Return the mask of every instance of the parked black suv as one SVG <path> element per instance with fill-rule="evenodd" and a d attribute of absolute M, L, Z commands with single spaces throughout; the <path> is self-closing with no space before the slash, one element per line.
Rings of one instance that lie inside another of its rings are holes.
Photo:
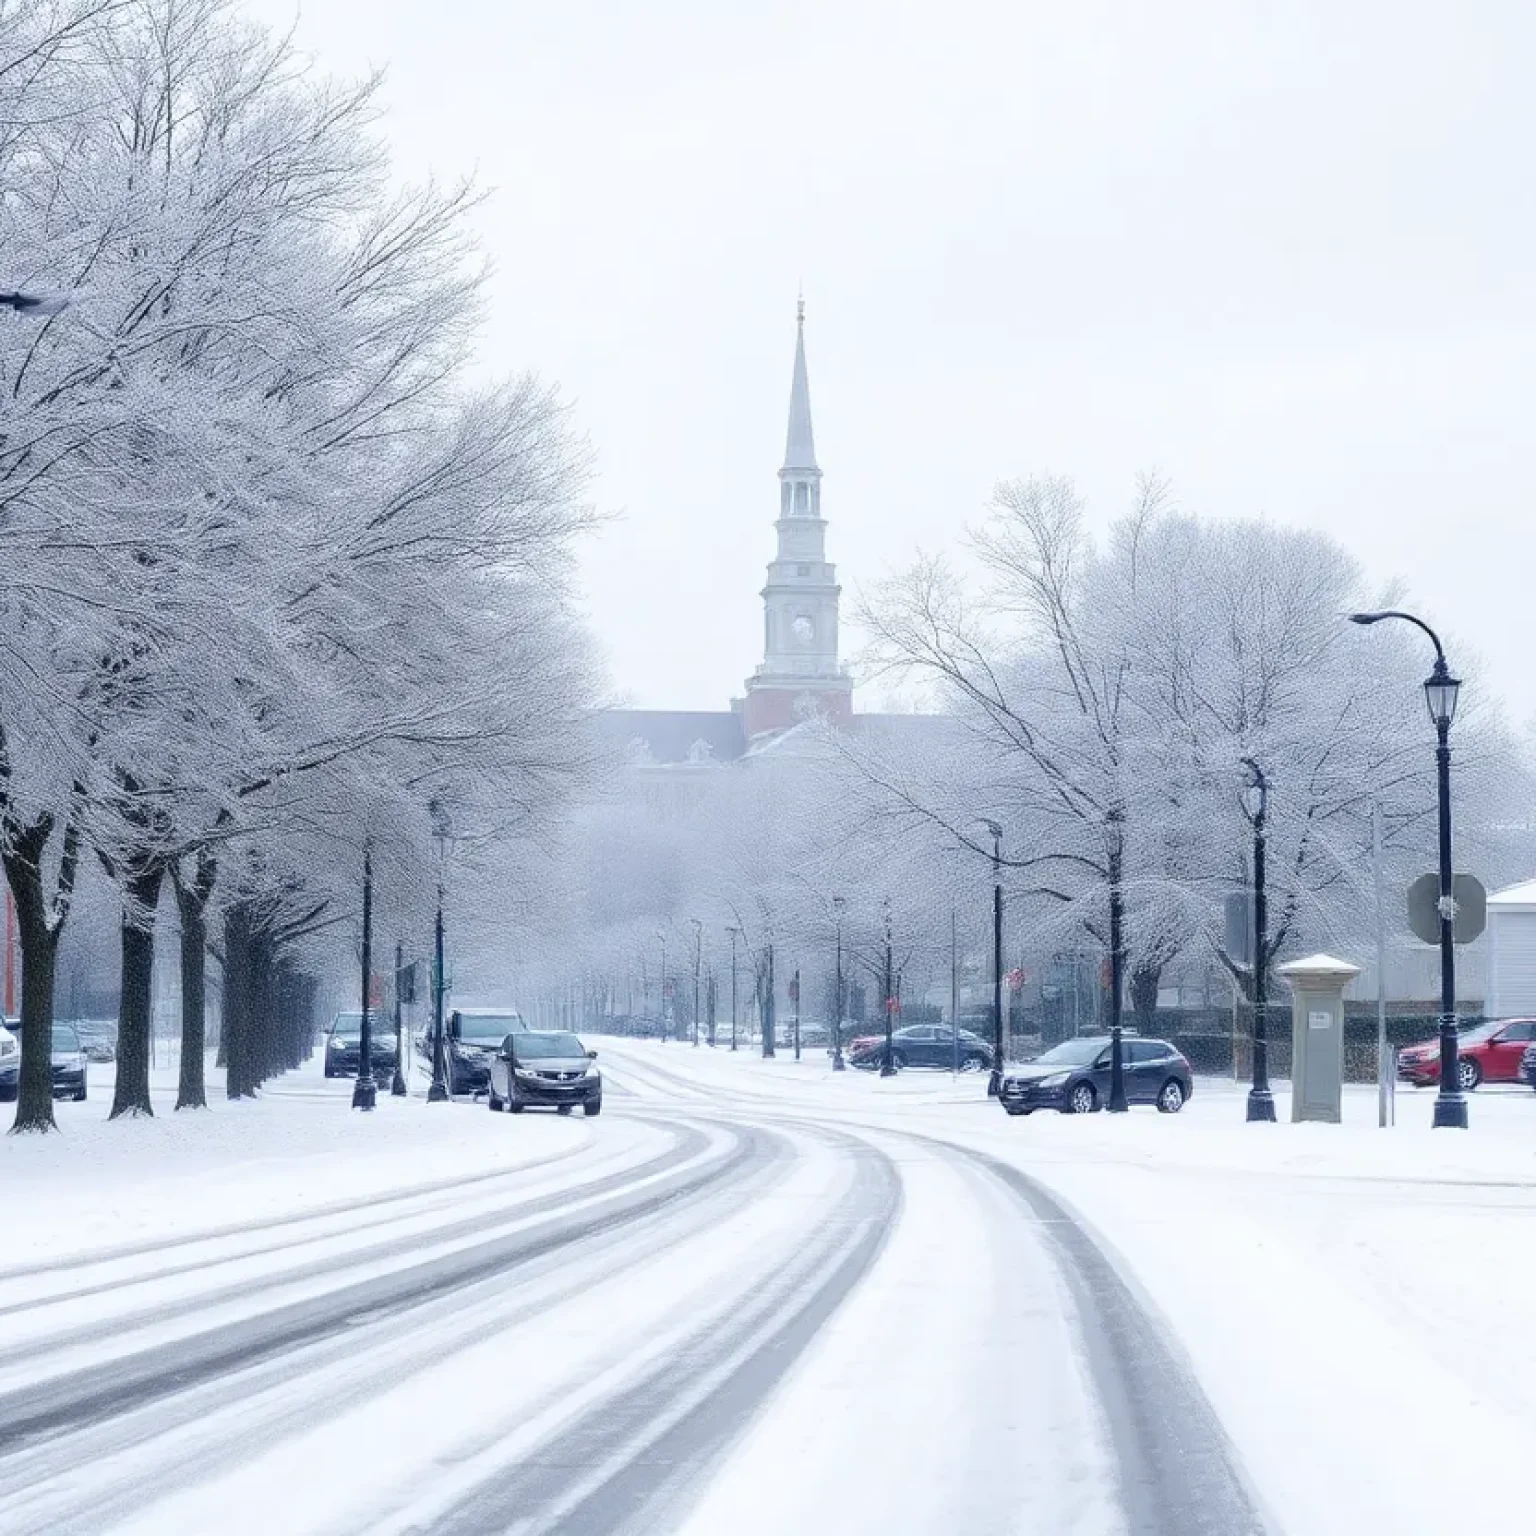
<path fill-rule="evenodd" d="M 487 1096 L 489 1109 L 520 1113 L 532 1104 L 552 1107 L 565 1116 L 579 1103 L 588 1117 L 601 1113 L 602 1081 L 594 1062 L 597 1052 L 586 1049 L 576 1035 L 566 1032 L 521 1031 L 507 1033 L 490 1063 Z"/>
<path fill-rule="evenodd" d="M 477 1096 L 489 1089 L 491 1062 L 508 1034 L 527 1032 L 527 1026 L 521 1015 L 514 1010 L 463 1009 L 453 1011 L 445 1021 L 445 1070 L 449 1095 L 467 1093 Z M 430 1031 L 426 1049 L 431 1053 Z"/>
<path fill-rule="evenodd" d="M 355 1076 L 359 1069 L 362 1015 L 361 1011 L 337 1012 L 327 1030 L 323 1055 L 325 1077 Z M 371 1069 L 375 1079 L 393 1074 L 396 1062 L 396 1042 L 393 1028 L 383 1023 L 381 1016 L 370 1010 L 370 1049 Z"/>
<path fill-rule="evenodd" d="M 1030 1065 L 1008 1069 L 1001 1086 L 1000 1103 L 1009 1115 L 1028 1114 L 1036 1109 L 1053 1108 L 1066 1113 L 1087 1113 L 1103 1107 L 1109 1100 L 1111 1069 L 1111 1041 L 1106 1035 L 1074 1038 L 1051 1048 Z M 1177 1113 L 1193 1091 L 1191 1065 L 1172 1044 L 1160 1040 L 1122 1036 L 1122 1066 L 1127 1102 L 1153 1104 L 1164 1113 Z"/>

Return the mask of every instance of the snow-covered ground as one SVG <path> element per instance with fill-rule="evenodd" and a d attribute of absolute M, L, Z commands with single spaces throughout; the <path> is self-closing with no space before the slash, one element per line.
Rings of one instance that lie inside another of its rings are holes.
<path fill-rule="evenodd" d="M 1468 1134 L 1430 1131 L 1430 1095 L 1402 1095 L 1396 1129 L 1376 1130 L 1374 1094 L 1350 1092 L 1343 1127 L 1284 1124 L 1247 1127 L 1235 1086 L 1205 1080 L 1182 1115 L 1007 1118 L 984 1098 L 984 1077 L 833 1075 L 826 1060 L 599 1039 L 607 1113 L 593 1121 L 382 1099 L 373 1117 L 347 1110 L 348 1087 L 307 1068 L 246 1104 L 148 1121 L 107 1124 L 105 1073 L 87 1105 L 60 1104 L 61 1136 L 0 1141 L 0 1523 L 20 1531 L 562 1532 L 815 1533 L 1083 1532 L 1498 1533 L 1528 1529 L 1518 1453 L 1536 1423 L 1536 1344 L 1517 1303 L 1536 1261 L 1536 1093 L 1479 1091 Z M 1419 1441 L 1453 1451 L 1449 1463 L 1417 1466 Z"/>

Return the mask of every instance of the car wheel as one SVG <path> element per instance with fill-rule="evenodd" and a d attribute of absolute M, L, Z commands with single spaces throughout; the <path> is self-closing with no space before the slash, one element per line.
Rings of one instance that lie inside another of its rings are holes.
<path fill-rule="evenodd" d="M 907 1060 L 905 1056 L 902 1052 L 893 1050 L 890 1060 L 894 1068 L 899 1071 L 904 1069 L 907 1065 Z"/>
<path fill-rule="evenodd" d="M 487 1092 L 487 1100 L 488 1108 L 493 1112 L 500 1112 L 503 1108 L 503 1101 L 495 1094 L 494 1087 L 488 1087 Z"/>
<path fill-rule="evenodd" d="M 1004 1105 L 1006 1114 L 1011 1117 L 1019 1117 L 1027 1112 L 1021 1107 Z"/>
<path fill-rule="evenodd" d="M 573 1106 L 567 1103 L 557 1105 L 557 1113 L 561 1116 L 570 1116 Z"/>
<path fill-rule="evenodd" d="M 970 1073 L 976 1073 L 987 1069 L 988 1064 L 985 1058 L 978 1055 L 970 1055 L 963 1059 L 960 1066 L 960 1071 Z"/>
<path fill-rule="evenodd" d="M 1158 1110 L 1166 1114 L 1177 1114 L 1181 1109 L 1185 1101 L 1185 1091 L 1178 1079 L 1169 1079 L 1160 1090 L 1156 1101 Z"/>
<path fill-rule="evenodd" d="M 86 1081 L 82 1080 L 80 1087 L 73 1096 L 74 1102 L 83 1102 L 87 1101 L 88 1095 L 88 1087 Z"/>
<path fill-rule="evenodd" d="M 1066 1108 L 1068 1113 L 1079 1114 L 1091 1113 L 1097 1108 L 1097 1094 L 1091 1083 L 1080 1082 L 1071 1089 L 1067 1097 Z"/>
<path fill-rule="evenodd" d="M 1479 1063 L 1475 1060 L 1461 1058 L 1458 1063 L 1458 1078 L 1460 1087 L 1464 1091 L 1473 1091 L 1481 1084 L 1483 1074 Z"/>
<path fill-rule="evenodd" d="M 324 1065 L 323 1072 L 324 1077 L 328 1079 L 332 1079 L 335 1075 L 328 1060 Z"/>
<path fill-rule="evenodd" d="M 507 1101 L 506 1106 L 507 1111 L 513 1114 L 520 1114 L 524 1112 L 525 1106 L 521 1101 L 515 1099 Z"/>
<path fill-rule="evenodd" d="M 600 1115 L 602 1106 L 601 1099 L 586 1102 L 584 1109 L 584 1114 L 589 1117 Z"/>

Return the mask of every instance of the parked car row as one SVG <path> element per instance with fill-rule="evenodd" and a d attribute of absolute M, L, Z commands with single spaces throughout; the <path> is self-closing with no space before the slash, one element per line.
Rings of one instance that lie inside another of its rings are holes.
<path fill-rule="evenodd" d="M 87 1055 L 74 1023 L 57 1022 L 52 1026 L 50 1048 L 53 1097 L 85 1101 L 88 1096 L 88 1078 Z M 0 1022 L 0 1101 L 14 1101 L 19 1095 L 22 1028 L 19 1020 L 7 1018 Z"/>

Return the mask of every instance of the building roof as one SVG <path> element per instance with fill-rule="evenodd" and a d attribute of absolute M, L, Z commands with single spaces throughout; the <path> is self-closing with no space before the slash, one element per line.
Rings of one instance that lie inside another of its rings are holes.
<path fill-rule="evenodd" d="M 741 716 L 735 711 L 690 711 L 617 709 L 600 712 L 597 725 L 607 741 L 619 751 L 634 751 L 640 760 L 660 764 L 690 764 L 734 761 L 745 755 L 746 741 Z M 643 753 L 635 746 L 643 743 Z"/>
<path fill-rule="evenodd" d="M 1490 895 L 1487 899 L 1487 906 L 1509 909 L 1520 909 L 1536 910 L 1536 881 L 1531 881 L 1503 889 Z"/>
<path fill-rule="evenodd" d="M 799 302 L 797 314 L 797 336 L 792 381 L 785 459 L 783 467 L 784 471 L 818 471 L 815 454 L 804 340 L 804 299 Z"/>

